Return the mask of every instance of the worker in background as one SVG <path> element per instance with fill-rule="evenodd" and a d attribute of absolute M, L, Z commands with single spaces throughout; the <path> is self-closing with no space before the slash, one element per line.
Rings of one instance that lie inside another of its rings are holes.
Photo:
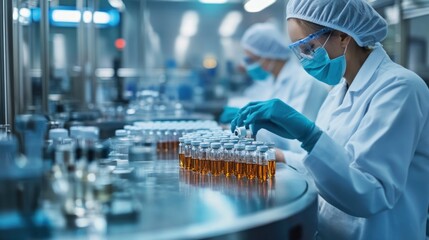
<path fill-rule="evenodd" d="M 285 43 L 286 39 L 273 23 L 259 23 L 250 27 L 243 35 L 241 42 L 245 54 L 244 65 L 248 74 L 256 83 L 245 92 L 243 97 L 230 99 L 228 106 L 221 115 L 220 122 L 229 124 L 236 114 L 239 108 L 252 101 L 269 100 L 267 99 L 277 98 L 292 106 L 298 111 L 310 119 L 315 120 L 319 109 L 327 95 L 329 89 L 328 85 L 314 80 L 310 75 L 306 73 Z M 262 131 L 258 133 L 257 140 L 268 142 L 274 142 L 277 148 L 285 150 L 296 151 L 302 152 L 299 142 L 295 140 L 286 140 L 267 131 Z"/>
<path fill-rule="evenodd" d="M 294 42 L 290 46 L 307 72 L 319 80 L 334 86 L 320 110 L 316 124 L 286 103 L 276 100 L 255 103 L 251 103 L 239 111 L 237 118 L 233 120 L 232 127 L 253 124 L 254 131 L 263 128 L 289 139 L 298 139 L 308 154 L 300 161 L 314 181 L 320 195 L 319 208 L 319 226 L 318 239 L 363 239 L 387 239 L 391 240 L 412 239 L 425 239 L 427 210 L 429 203 L 429 111 L 429 91 L 423 80 L 414 73 L 393 62 L 386 53 L 380 43 L 387 36 L 388 26 L 385 20 L 364 0 L 289 0 L 287 7 L 287 14 L 289 35 Z M 296 167 L 301 163 L 293 162 Z"/>

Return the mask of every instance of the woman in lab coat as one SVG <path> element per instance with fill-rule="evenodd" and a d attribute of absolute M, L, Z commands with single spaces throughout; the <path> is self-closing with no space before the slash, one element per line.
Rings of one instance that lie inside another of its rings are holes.
<path fill-rule="evenodd" d="M 320 107 L 327 95 L 329 87 L 325 84 L 317 81 L 303 70 L 299 63 L 285 43 L 285 38 L 275 25 L 270 23 L 259 23 L 250 27 L 244 34 L 242 38 L 241 43 L 246 56 L 244 62 L 248 75 L 255 79 L 255 84 L 244 93 L 243 97 L 230 99 L 229 103 L 229 107 L 242 107 L 252 101 L 259 101 L 277 98 L 287 103 L 310 119 L 315 120 Z M 296 140 L 286 140 L 266 131 L 259 131 L 257 138 L 258 140 L 268 142 L 274 142 L 277 147 L 285 150 L 302 152 Z M 238 110 L 229 109 L 230 114 L 226 113 L 221 118 L 221 122 L 230 123 Z M 233 116 L 229 119 L 227 115 Z"/>
<path fill-rule="evenodd" d="M 425 239 L 427 209 L 429 202 L 429 91 L 422 79 L 412 72 L 392 62 L 380 44 L 387 34 L 387 23 L 365 0 L 289 0 L 287 7 L 288 28 L 291 39 L 295 42 L 289 46 L 297 55 L 305 69 L 317 79 L 335 86 L 322 106 L 315 124 L 286 104 L 277 100 L 252 103 L 241 109 L 237 118 L 233 120 L 232 126 L 253 124 L 254 131 L 264 128 L 286 138 L 299 140 L 308 154 L 300 161 L 313 179 L 320 195 L 318 239 Z"/>

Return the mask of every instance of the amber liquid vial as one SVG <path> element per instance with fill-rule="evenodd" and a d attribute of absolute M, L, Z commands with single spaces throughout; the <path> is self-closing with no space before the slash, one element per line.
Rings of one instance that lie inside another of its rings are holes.
<path fill-rule="evenodd" d="M 275 176 L 276 170 L 276 162 L 274 161 L 268 161 L 268 176 L 269 178 L 273 178 Z"/>

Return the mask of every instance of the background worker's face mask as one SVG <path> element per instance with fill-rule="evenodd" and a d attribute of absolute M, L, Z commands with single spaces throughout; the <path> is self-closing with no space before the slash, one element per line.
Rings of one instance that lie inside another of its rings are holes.
<path fill-rule="evenodd" d="M 247 73 L 253 80 L 258 81 L 265 81 L 270 75 L 270 73 L 263 69 L 260 63 L 258 62 L 256 62 L 249 65 L 246 65 L 246 71 Z"/>
<path fill-rule="evenodd" d="M 330 39 L 331 33 L 325 42 L 322 46 L 314 47 L 313 45 L 313 49 L 309 49 L 305 47 L 305 44 L 309 44 L 311 40 L 312 41 L 317 40 L 316 37 L 319 37 L 327 31 L 326 29 L 322 29 L 322 30 L 296 43 L 291 44 L 290 48 L 294 48 L 293 49 L 296 54 L 299 47 L 299 50 L 298 56 L 303 67 L 310 75 L 314 77 L 320 81 L 330 85 L 334 85 L 338 84 L 344 75 L 346 68 L 346 64 L 345 53 L 347 50 L 347 46 L 343 55 L 333 59 L 330 59 L 328 53 L 324 47 L 327 42 Z M 311 37 L 313 39 L 306 40 Z"/>

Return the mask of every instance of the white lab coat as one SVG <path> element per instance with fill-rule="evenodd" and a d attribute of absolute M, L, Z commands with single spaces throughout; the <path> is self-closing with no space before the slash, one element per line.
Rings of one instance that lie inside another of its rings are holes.
<path fill-rule="evenodd" d="M 429 91 L 423 80 L 415 74 L 392 62 L 380 45 L 371 53 L 348 90 L 344 81 L 338 85 L 331 91 L 321 109 L 316 123 L 324 132 L 310 153 L 304 158 L 303 163 L 308 173 L 312 177 L 320 195 L 319 210 L 319 239 L 353 240 L 358 239 L 366 240 L 377 239 L 401 240 L 408 239 L 425 239 L 427 209 L 429 204 Z M 300 163 L 292 160 L 291 164 L 296 166 Z"/>
<path fill-rule="evenodd" d="M 278 98 L 309 118 L 310 120 L 314 121 L 320 108 L 328 93 L 329 89 L 328 85 L 316 80 L 306 73 L 296 58 L 291 58 L 284 66 L 279 74 L 277 81 L 276 80 L 271 88 L 272 90 L 269 99 Z M 300 143 L 296 140 L 288 140 L 280 137 L 263 129 L 258 132 L 257 137 L 258 141 L 270 142 L 274 142 L 277 148 L 300 153 L 304 151 L 300 147 Z"/>

